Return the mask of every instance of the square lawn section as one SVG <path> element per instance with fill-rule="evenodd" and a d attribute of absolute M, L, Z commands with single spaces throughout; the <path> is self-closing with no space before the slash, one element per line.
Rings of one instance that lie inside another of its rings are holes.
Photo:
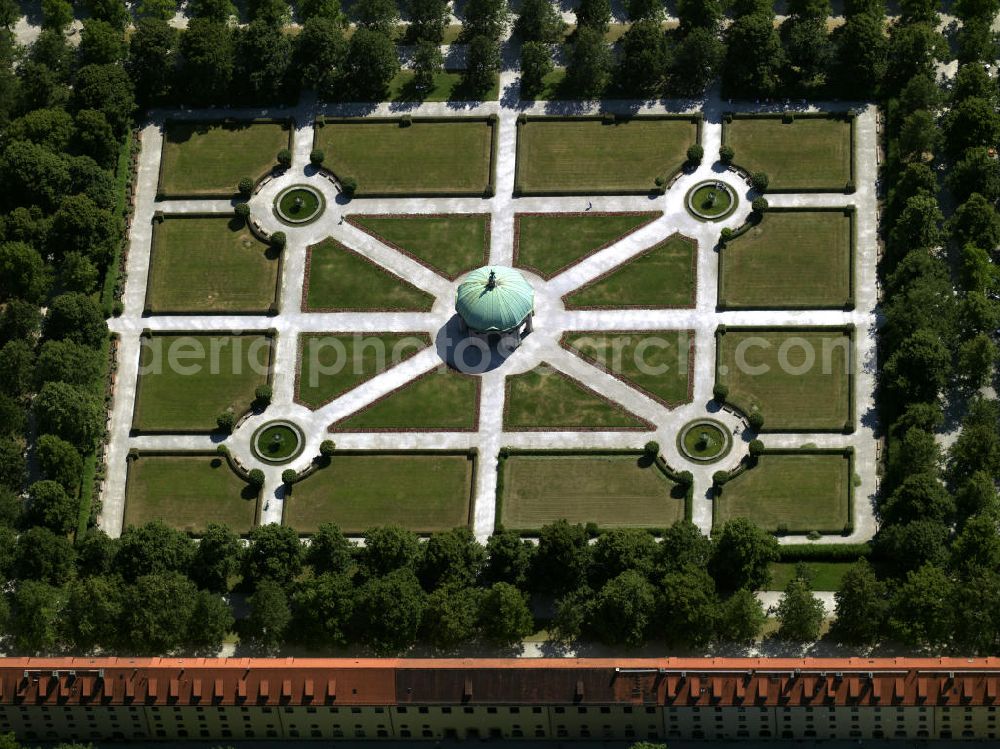
<path fill-rule="evenodd" d="M 267 314 L 277 303 L 280 252 L 257 239 L 239 218 L 223 216 L 171 216 L 153 225 L 153 241 L 146 297 L 146 310 L 151 313 L 220 313 L 237 312 Z"/>
<path fill-rule="evenodd" d="M 625 527 L 666 528 L 685 517 L 685 490 L 669 479 L 657 465 L 636 454 L 513 454 L 504 459 L 502 467 L 502 495 L 498 522 L 505 528 L 521 532 L 533 532 L 550 523 L 563 518 L 571 523 L 594 523 L 603 528 Z"/>
<path fill-rule="evenodd" d="M 305 536 L 315 533 L 321 523 L 334 523 L 345 533 L 356 536 L 375 526 L 396 525 L 424 534 L 468 525 L 476 459 L 466 453 L 338 453 L 331 458 L 331 463 L 295 485 L 289 498 L 285 500 L 283 522 Z"/>
<path fill-rule="evenodd" d="M 852 456 L 849 451 L 820 452 L 804 450 L 764 452 L 755 465 L 724 484 L 713 502 L 714 524 L 717 528 L 732 518 L 750 518 L 764 530 L 804 534 L 813 531 L 828 533 L 841 533 L 851 522 L 853 479 Z"/>
<path fill-rule="evenodd" d="M 854 348 L 853 333 L 841 328 L 729 328 L 717 334 L 717 383 L 728 386 L 727 401 L 746 414 L 758 409 L 764 416 L 763 431 L 782 432 L 852 431 L 854 427 L 853 398 Z"/>
<path fill-rule="evenodd" d="M 280 122 L 239 123 L 167 121 L 165 128 L 161 157 L 160 178 L 158 193 L 165 197 L 228 197 L 238 192 L 238 183 L 244 177 L 259 179 L 274 165 L 279 151 L 290 147 L 291 129 L 288 123 Z"/>
<path fill-rule="evenodd" d="M 215 454 L 143 454 L 129 462 L 124 527 L 137 526 L 158 519 L 174 528 L 197 535 L 203 533 L 209 523 L 224 524 L 236 533 L 247 534 L 255 523 L 258 493 L 233 472 L 225 459 Z"/>
<path fill-rule="evenodd" d="M 794 191 L 803 189 L 843 191 L 852 178 L 852 147 L 851 122 L 848 118 L 832 115 L 828 117 L 809 118 L 797 117 L 790 123 L 784 123 L 781 117 L 737 117 L 724 124 L 724 142 L 735 150 L 734 163 L 751 173 L 761 171 L 769 176 L 769 191 Z"/>
<path fill-rule="evenodd" d="M 518 127 L 517 162 L 514 191 L 521 194 L 626 193 L 643 193 L 655 188 L 655 179 L 672 173 L 684 163 L 688 147 L 697 142 L 698 134 L 697 120 L 692 117 L 666 119 L 634 117 L 607 124 L 600 118 L 530 118 Z"/>
<path fill-rule="evenodd" d="M 141 433 L 208 433 L 216 429 L 216 419 L 223 412 L 230 409 L 238 419 L 254 402 L 256 388 L 268 381 L 272 352 L 272 339 L 260 333 L 235 336 L 189 335 L 155 335 L 141 338 L 140 367 L 132 429 Z"/>
<path fill-rule="evenodd" d="M 842 308 L 853 303 L 852 279 L 854 212 L 841 210 L 773 210 L 765 213 L 761 222 L 742 235 L 727 243 L 720 253 L 719 308 L 798 309 Z"/>
<path fill-rule="evenodd" d="M 358 183 L 356 195 L 483 195 L 492 181 L 494 124 L 486 118 L 457 118 L 447 121 L 428 121 L 417 118 L 404 128 L 399 119 L 329 120 L 315 131 L 316 147 L 325 152 L 324 166 L 340 178 L 353 177 Z"/>

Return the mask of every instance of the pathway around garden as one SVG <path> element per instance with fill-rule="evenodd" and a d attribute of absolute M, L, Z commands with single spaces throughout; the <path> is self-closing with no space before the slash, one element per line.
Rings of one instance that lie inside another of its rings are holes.
<path fill-rule="evenodd" d="M 229 117 L 292 116 L 296 122 L 293 166 L 283 175 L 265 183 L 251 200 L 252 216 L 265 233 L 280 230 L 287 233 L 279 315 L 273 316 L 221 315 L 143 316 L 153 213 L 230 212 L 230 201 L 155 201 L 163 118 L 220 116 L 208 111 L 159 112 L 143 130 L 134 221 L 131 228 L 123 315 L 108 322 L 120 339 L 119 364 L 111 420 L 111 439 L 100 526 L 113 537 L 123 530 L 128 449 L 211 449 L 223 439 L 212 435 L 130 435 L 142 331 L 231 331 L 273 329 L 277 332 L 272 403 L 263 414 L 249 417 L 225 442 L 245 465 L 262 468 L 266 477 L 262 523 L 281 522 L 284 494 L 280 475 L 285 468 L 304 469 L 318 452 L 321 440 L 331 438 L 347 449 L 479 449 L 473 522 L 475 536 L 484 541 L 494 529 L 498 450 L 504 446 L 527 448 L 639 447 L 656 438 L 669 465 L 695 475 L 694 521 L 707 534 L 712 525 L 711 473 L 737 466 L 751 436 L 739 416 L 712 403 L 715 368 L 714 332 L 718 325 L 856 325 L 859 367 L 855 391 L 859 428 L 852 434 L 767 434 L 768 446 L 854 447 L 859 484 L 855 497 L 855 529 L 851 537 L 825 536 L 819 543 L 867 541 L 875 532 L 871 500 L 876 488 L 876 445 L 873 434 L 875 286 L 875 107 L 859 109 L 856 130 L 858 192 L 851 194 L 804 194 L 768 196 L 773 205 L 857 207 L 857 307 L 851 311 L 715 311 L 719 259 L 714 249 L 720 228 L 740 225 L 749 213 L 748 187 L 736 175 L 710 162 L 720 145 L 722 110 L 767 111 L 768 107 L 722 102 L 714 92 L 703 102 L 566 104 L 577 113 L 605 110 L 628 112 L 703 111 L 706 162 L 691 174 L 683 174 L 663 197 L 513 197 L 517 115 L 552 113 L 545 102 L 508 108 L 496 102 L 471 105 L 426 103 L 409 110 L 414 116 L 499 114 L 497 187 L 495 198 L 391 198 L 342 200 L 332 182 L 307 166 L 315 115 L 393 115 L 391 104 L 319 106 L 308 100 L 289 110 L 226 110 Z M 663 216 L 546 282 L 532 275 L 537 310 L 535 330 L 501 366 L 483 374 L 477 432 L 328 433 L 328 426 L 443 362 L 433 346 L 314 411 L 294 402 L 297 338 L 303 332 L 426 331 L 435 337 L 453 316 L 455 284 L 341 220 L 346 214 L 491 212 L 491 265 L 512 263 L 514 212 L 579 212 L 591 205 L 594 211 L 658 210 Z M 693 330 L 695 341 L 692 401 L 671 410 L 565 350 L 558 342 L 564 330 Z M 542 361 L 583 381 L 592 389 L 655 423 L 655 432 L 577 431 L 505 432 L 502 425 L 505 376 L 530 370 Z M 301 311 L 307 246 L 331 236 L 436 296 L 431 311 L 423 313 L 313 313 Z M 696 303 L 692 309 L 571 311 L 564 308 L 560 297 L 623 263 L 677 231 L 698 241 Z M 689 463 L 676 451 L 675 436 L 687 421 L 710 415 L 738 434 L 732 454 L 710 467 Z M 250 451 L 250 438 L 259 425 L 275 419 L 289 419 L 303 428 L 307 443 L 300 459 L 278 467 L 258 463 Z M 740 192 L 740 208 L 723 222 L 703 223 L 688 215 L 683 204 L 688 187 L 706 179 L 723 180 Z M 283 227 L 272 214 L 271 204 L 279 191 L 293 183 L 307 183 L 324 193 L 328 206 L 322 219 L 303 227 Z M 815 109 L 843 110 L 844 104 L 818 103 Z M 805 537 L 787 536 L 781 542 L 802 542 Z M 512 71 L 503 73 L 503 82 L 513 85 Z"/>

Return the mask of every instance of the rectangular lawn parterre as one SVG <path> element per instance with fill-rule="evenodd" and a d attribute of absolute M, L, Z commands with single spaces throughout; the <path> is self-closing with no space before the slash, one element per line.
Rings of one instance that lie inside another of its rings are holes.
<path fill-rule="evenodd" d="M 852 460 L 849 453 L 797 450 L 763 453 L 755 465 L 725 483 L 714 500 L 713 524 L 718 527 L 733 518 L 749 518 L 766 531 L 804 534 L 813 531 L 838 534 L 851 522 Z"/>
<path fill-rule="evenodd" d="M 514 454 L 504 458 L 502 469 L 502 492 L 499 522 L 506 528 L 522 532 L 531 532 L 560 519 L 573 523 L 594 523 L 603 528 L 627 527 L 664 528 L 685 517 L 685 493 L 682 487 L 670 480 L 659 467 L 646 461 L 638 454 L 612 455 L 584 454 L 572 455 Z"/>
<path fill-rule="evenodd" d="M 843 191 L 852 178 L 852 148 L 851 123 L 849 119 L 834 115 L 827 117 L 796 117 L 791 123 L 784 123 L 781 115 L 771 117 L 734 117 L 731 122 L 724 123 L 723 141 L 735 150 L 734 163 L 749 172 L 765 172 L 769 178 L 769 191 L 795 191 L 805 189 L 836 191 Z"/>
<path fill-rule="evenodd" d="M 314 533 L 321 523 L 334 523 L 346 534 L 357 535 L 374 526 L 398 525 L 418 533 L 426 534 L 468 524 L 476 461 L 466 453 L 439 453 L 423 454 L 400 452 L 396 453 L 335 453 L 329 466 L 320 469 L 294 486 L 290 497 L 285 500 L 283 522 L 305 536 Z"/>
<path fill-rule="evenodd" d="M 124 519 L 124 527 L 138 526 L 158 519 L 173 528 L 197 535 L 203 533 L 209 523 L 221 523 L 240 535 L 248 533 L 255 523 L 258 493 L 234 473 L 224 458 L 209 454 L 141 454 L 137 459 L 129 461 Z"/>
<path fill-rule="evenodd" d="M 517 163 L 514 190 L 522 194 L 625 193 L 645 192 L 654 189 L 656 178 L 668 175 L 681 166 L 686 159 L 686 150 L 698 140 L 698 122 L 692 117 L 665 119 L 635 117 L 606 125 L 601 118 L 530 118 L 518 126 Z"/>
<path fill-rule="evenodd" d="M 853 335 L 840 328 L 730 328 L 717 335 L 718 345 L 716 383 L 728 387 L 727 401 L 746 414 L 758 409 L 764 417 L 763 431 L 840 431 L 854 430 L 854 417 L 852 405 L 854 368 Z"/>
<path fill-rule="evenodd" d="M 286 122 L 241 122 L 233 123 L 168 121 L 165 126 L 162 150 L 158 194 L 164 197 L 228 197 L 237 193 L 239 181 L 245 176 L 255 180 L 261 177 L 275 164 L 278 152 L 289 147 L 291 130 Z"/>
<path fill-rule="evenodd" d="M 277 302 L 280 253 L 257 239 L 242 221 L 233 217 L 171 216 L 153 225 L 153 240 L 146 296 L 146 309 L 152 314 L 234 312 L 266 314 Z"/>
<path fill-rule="evenodd" d="M 381 195 L 483 195 L 491 181 L 494 126 L 487 118 L 455 118 L 449 121 L 425 121 L 415 117 L 409 126 L 401 126 L 401 121 L 379 119 L 330 121 L 315 130 L 316 146 L 325 152 L 324 166 L 340 178 L 353 177 L 358 183 L 356 194 L 360 196 Z"/>
<path fill-rule="evenodd" d="M 842 580 L 848 570 L 857 562 L 837 561 L 809 561 L 804 563 L 808 569 L 811 576 L 811 589 L 817 591 L 836 591 L 840 589 Z M 770 590 L 783 590 L 791 580 L 795 578 L 798 564 L 794 562 L 774 562 L 769 567 L 771 578 Z"/>
<path fill-rule="evenodd" d="M 835 210 L 767 211 L 760 223 L 727 244 L 720 253 L 719 308 L 812 308 L 841 308 L 853 303 L 852 279 L 854 214 L 849 211 Z"/>
<path fill-rule="evenodd" d="M 258 386 L 267 383 L 272 353 L 272 340 L 264 334 L 226 335 L 156 335 L 141 339 L 139 371 L 132 427 L 139 432 L 182 432 L 207 433 L 216 429 L 216 419 L 224 411 L 232 411 L 237 419 L 251 406 Z"/>

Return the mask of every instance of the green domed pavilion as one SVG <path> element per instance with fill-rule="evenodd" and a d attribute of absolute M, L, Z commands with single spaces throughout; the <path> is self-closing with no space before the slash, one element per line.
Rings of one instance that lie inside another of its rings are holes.
<path fill-rule="evenodd" d="M 532 319 L 534 311 L 534 291 L 522 274 L 513 268 L 501 266 L 485 266 L 471 272 L 458 287 L 456 299 L 456 310 L 466 328 L 476 333 L 516 333 L 518 338 L 532 331 Z"/>

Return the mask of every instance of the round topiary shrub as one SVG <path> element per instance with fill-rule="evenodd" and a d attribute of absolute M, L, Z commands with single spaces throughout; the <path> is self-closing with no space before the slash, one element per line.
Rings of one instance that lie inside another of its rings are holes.
<path fill-rule="evenodd" d="M 763 214 L 767 210 L 768 206 L 768 201 L 763 197 L 758 197 L 753 200 L 751 205 L 754 213 L 759 214 Z"/>
<path fill-rule="evenodd" d="M 245 198 L 249 198 L 253 192 L 254 186 L 254 181 L 249 177 L 243 177 L 238 184 L 238 191 L 241 196 Z"/>
<path fill-rule="evenodd" d="M 252 469 L 248 475 L 248 480 L 252 487 L 253 486 L 259 488 L 263 486 L 265 481 L 265 473 L 260 469 Z"/>
<path fill-rule="evenodd" d="M 764 415 L 759 411 L 752 411 L 747 418 L 748 424 L 755 430 L 759 431 L 764 424 Z"/>
<path fill-rule="evenodd" d="M 335 445 L 334 441 L 330 440 L 322 440 L 320 447 L 320 452 L 321 456 L 326 457 L 332 457 L 335 451 Z"/>
<path fill-rule="evenodd" d="M 280 230 L 271 234 L 269 238 L 270 245 L 278 249 L 282 249 L 286 246 L 287 240 L 286 234 Z"/>
<path fill-rule="evenodd" d="M 412 115 L 406 114 L 401 117 L 399 122 L 399 126 L 404 128 L 412 126 Z"/>
<path fill-rule="evenodd" d="M 245 202 L 240 202 L 235 205 L 234 210 L 235 215 L 245 221 L 249 218 L 250 214 L 250 209 L 249 205 Z"/>
<path fill-rule="evenodd" d="M 284 168 L 290 167 L 292 160 L 292 153 L 288 148 L 282 149 L 277 153 L 276 157 L 278 164 Z"/>
<path fill-rule="evenodd" d="M 725 403 L 729 390 L 728 386 L 726 384 L 718 383 L 713 386 L 713 398 L 720 403 Z"/>
<path fill-rule="evenodd" d="M 763 452 L 765 448 L 764 443 L 758 439 L 753 439 L 749 444 L 749 452 L 750 456 L 754 458 L 758 458 Z"/>
<path fill-rule="evenodd" d="M 720 235 L 720 241 L 723 243 L 730 241 L 733 237 L 734 233 L 733 229 L 726 227 L 721 230 Z"/>
<path fill-rule="evenodd" d="M 295 482 L 298 477 L 298 473 L 293 469 L 285 469 L 281 475 L 282 482 L 287 485 L 290 485 Z"/>
<path fill-rule="evenodd" d="M 658 187 L 664 187 L 666 183 L 665 176 L 659 175 L 654 178 L 654 184 Z"/>
<path fill-rule="evenodd" d="M 686 486 L 690 486 L 693 482 L 693 475 L 691 471 L 681 471 L 676 477 L 678 482 Z"/>
<path fill-rule="evenodd" d="M 229 456 L 229 450 L 228 446 L 223 444 L 218 444 L 216 452 L 220 455 L 225 456 Z"/>
<path fill-rule="evenodd" d="M 764 172 L 756 172 L 751 175 L 751 186 L 756 190 L 763 193 L 767 188 L 769 184 L 769 176 Z"/>
<path fill-rule="evenodd" d="M 313 149 L 310 153 L 309 159 L 311 164 L 318 166 L 322 164 L 324 160 L 325 156 L 323 149 Z"/>
<path fill-rule="evenodd" d="M 340 185 L 345 195 L 349 198 L 354 196 L 358 188 L 358 183 L 355 177 L 349 176 L 345 176 L 340 179 Z"/>
<path fill-rule="evenodd" d="M 655 456 L 659 454 L 660 450 L 660 444 L 656 441 L 648 441 L 644 446 L 644 452 L 648 455 Z"/>
<path fill-rule="evenodd" d="M 713 483 L 716 485 L 721 486 L 728 482 L 730 478 L 729 472 L 724 470 L 720 470 L 713 473 Z"/>
<path fill-rule="evenodd" d="M 731 145 L 723 144 L 719 150 L 719 154 L 720 160 L 725 164 L 731 164 L 735 156 L 735 151 Z"/>
<path fill-rule="evenodd" d="M 687 161 L 692 164 L 696 165 L 702 162 L 704 155 L 704 149 L 702 145 L 698 144 L 692 144 L 687 151 Z"/>
<path fill-rule="evenodd" d="M 262 405 L 269 405 L 272 399 L 273 391 L 271 385 L 267 384 L 262 384 L 255 389 L 255 396 L 256 402 Z"/>
<path fill-rule="evenodd" d="M 229 411 L 224 411 L 216 419 L 218 430 L 224 433 L 231 433 L 235 424 L 235 416 L 233 412 Z"/>

